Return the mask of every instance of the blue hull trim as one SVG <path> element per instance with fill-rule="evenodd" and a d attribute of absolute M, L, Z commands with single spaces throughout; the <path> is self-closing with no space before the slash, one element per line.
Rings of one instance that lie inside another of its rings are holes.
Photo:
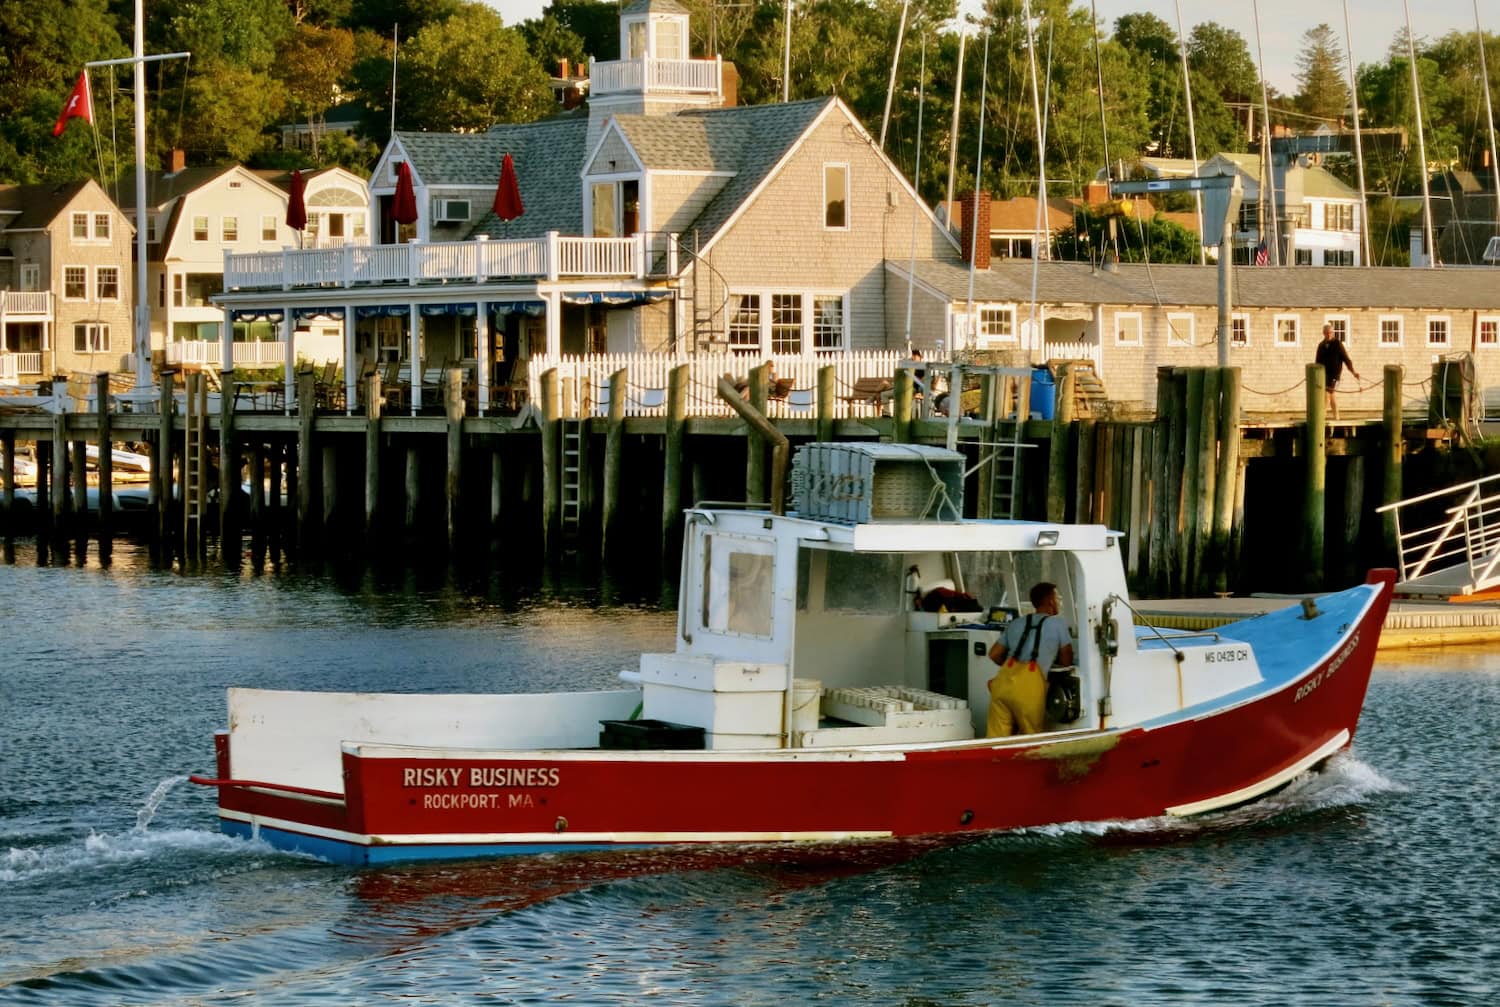
<path fill-rule="evenodd" d="M 308 855 L 336 864 L 358 866 L 430 860 L 486 858 L 491 857 L 638 849 L 652 848 L 655 844 L 559 843 L 537 844 L 387 844 L 368 846 L 263 826 L 259 830 L 259 839 L 277 850 Z M 248 840 L 253 836 L 249 823 L 220 818 L 221 831 L 225 834 Z"/>

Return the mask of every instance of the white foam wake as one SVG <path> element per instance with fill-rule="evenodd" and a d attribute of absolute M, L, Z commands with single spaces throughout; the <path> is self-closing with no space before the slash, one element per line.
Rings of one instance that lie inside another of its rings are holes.
<path fill-rule="evenodd" d="M 134 830 L 117 834 L 91 833 L 81 840 L 52 845 L 10 849 L 0 856 L 0 883 L 22 883 L 53 875 L 94 871 L 124 864 L 139 864 L 186 852 L 196 854 L 241 854 L 250 851 L 260 854 L 273 852 L 269 846 L 260 842 L 253 843 L 218 833 L 188 829 L 175 829 L 151 832 Z"/>

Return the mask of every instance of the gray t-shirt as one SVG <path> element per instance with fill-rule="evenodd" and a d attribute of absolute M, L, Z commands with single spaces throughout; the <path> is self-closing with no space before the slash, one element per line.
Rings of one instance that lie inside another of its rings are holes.
<path fill-rule="evenodd" d="M 1067 621 L 1059 615 L 1049 616 L 1034 613 L 1028 616 L 1012 618 L 1002 632 L 1008 658 L 1013 657 L 1023 663 L 1034 658 L 1043 671 L 1049 670 L 1053 665 L 1061 648 L 1072 643 Z M 1019 650 L 1029 620 L 1033 628 L 1025 643 L 1024 650 Z"/>

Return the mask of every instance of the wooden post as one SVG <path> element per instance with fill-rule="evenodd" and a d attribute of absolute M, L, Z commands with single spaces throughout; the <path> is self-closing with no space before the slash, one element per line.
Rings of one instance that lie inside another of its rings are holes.
<path fill-rule="evenodd" d="M 51 500 L 54 533 L 60 536 L 65 534 L 68 515 L 69 493 L 69 482 L 68 445 L 66 431 L 67 413 L 56 413 L 53 418 L 53 429 L 51 445 L 52 465 L 54 475 L 52 487 Z"/>
<path fill-rule="evenodd" d="M 836 394 L 836 368 L 832 365 L 825 365 L 818 368 L 816 437 L 819 442 L 830 442 L 834 439 Z"/>
<path fill-rule="evenodd" d="M 1217 367 L 1203 368 L 1203 400 L 1197 463 L 1198 474 L 1197 499 L 1194 505 L 1195 517 L 1192 590 L 1199 595 L 1211 594 L 1214 588 L 1214 565 L 1212 544 L 1216 502 L 1215 495 L 1217 476 L 1217 443 L 1219 436 L 1219 416 L 1221 372 Z"/>
<path fill-rule="evenodd" d="M 1307 419 L 1304 436 L 1305 482 L 1302 520 L 1305 538 L 1301 564 L 1305 574 L 1306 587 L 1311 590 L 1321 590 L 1325 577 L 1324 549 L 1325 545 L 1326 442 L 1326 379 L 1324 367 L 1313 362 L 1306 367 L 1306 405 Z"/>
<path fill-rule="evenodd" d="M 1404 366 L 1389 363 L 1384 369 L 1383 400 L 1383 436 L 1382 505 L 1396 503 L 1403 497 L 1402 453 L 1403 449 L 1402 388 L 1404 377 Z M 1398 554 L 1397 515 L 1393 509 L 1382 514 L 1382 537 L 1385 556 L 1390 560 L 1396 559 Z"/>
<path fill-rule="evenodd" d="M 1365 458 L 1359 455 L 1350 455 L 1345 460 L 1344 508 L 1343 533 L 1341 543 L 1342 561 L 1341 565 L 1342 575 L 1351 580 L 1358 578 L 1359 572 L 1357 565 L 1360 555 L 1360 540 L 1363 530 L 1362 519 L 1364 508 L 1365 486 Z"/>
<path fill-rule="evenodd" d="M 0 460 L 0 516 L 4 522 L 4 535 L 9 538 L 13 531 L 15 488 L 15 455 L 16 435 L 14 430 L 8 429 L 0 432 L 0 452 L 4 453 Z"/>
<path fill-rule="evenodd" d="M 465 407 L 462 391 L 463 371 L 458 368 L 449 368 L 444 373 L 444 400 L 447 423 L 447 459 L 445 489 L 447 520 L 447 541 L 450 555 L 456 555 L 461 508 L 462 462 L 462 429 Z"/>
<path fill-rule="evenodd" d="M 1168 403 L 1169 425 L 1168 431 L 1166 479 L 1163 503 L 1166 514 L 1167 530 L 1166 543 L 1167 579 L 1163 589 L 1166 594 L 1174 593 L 1183 586 L 1179 574 L 1181 558 L 1184 549 L 1183 534 L 1183 503 L 1186 462 L 1186 399 L 1187 379 L 1185 370 L 1174 368 L 1170 370 Z"/>
<path fill-rule="evenodd" d="M 379 521 L 381 418 L 383 404 L 382 379 L 378 370 L 367 377 L 364 485 L 364 529 L 367 540 L 373 543 L 376 539 Z"/>
<path fill-rule="evenodd" d="M 231 369 L 220 371 L 221 402 L 220 406 L 219 455 L 219 529 L 221 558 L 226 561 L 237 560 L 241 550 L 238 529 L 234 527 L 233 503 L 239 491 L 241 467 L 234 430 L 236 396 L 235 387 L 235 372 Z"/>
<path fill-rule="evenodd" d="M 269 524 L 274 536 L 279 537 L 282 531 L 278 524 L 285 519 L 282 512 L 283 498 L 283 479 L 284 473 L 290 480 L 291 474 L 284 471 L 285 449 L 278 441 L 267 442 L 265 449 L 268 467 L 269 493 L 268 500 Z M 288 482 L 287 489 L 292 488 Z"/>
<path fill-rule="evenodd" d="M 1150 454 L 1149 439 L 1151 428 L 1143 424 L 1137 424 L 1132 427 L 1129 464 L 1129 499 L 1127 525 L 1128 544 L 1127 563 L 1127 576 L 1138 582 L 1141 571 L 1141 557 L 1145 555 L 1142 540 L 1148 527 L 1148 519 L 1146 509 L 1146 491 L 1149 481 Z"/>
<path fill-rule="evenodd" d="M 314 494 L 317 483 L 312 445 L 316 403 L 315 375 L 309 371 L 297 375 L 298 438 L 297 463 L 298 468 L 297 519 L 297 543 L 300 550 L 311 551 L 315 541 L 313 520 Z"/>
<path fill-rule="evenodd" d="M 561 469 L 560 429 L 561 423 L 560 376 L 554 367 L 541 375 L 541 402 L 542 522 L 543 547 L 546 555 L 551 556 L 561 547 Z"/>
<path fill-rule="evenodd" d="M 71 509 L 74 523 L 81 535 L 88 513 L 87 487 L 87 444 L 85 440 L 75 439 L 71 442 L 70 470 L 72 474 L 71 483 Z"/>
<path fill-rule="evenodd" d="M 1236 480 L 1239 468 L 1241 371 L 1238 367 L 1222 368 L 1220 379 L 1219 448 L 1215 486 L 1211 555 L 1214 563 L 1214 576 L 1211 590 L 1225 594 L 1231 590 L 1231 551 L 1230 542 L 1234 519 Z"/>
<path fill-rule="evenodd" d="M 909 443 L 911 439 L 911 430 L 914 413 L 914 379 L 913 372 L 906 368 L 898 368 L 894 376 L 893 409 L 893 441 L 897 443 Z"/>
<path fill-rule="evenodd" d="M 766 441 L 753 424 L 747 428 L 746 439 L 747 460 L 746 475 L 746 501 L 754 503 L 767 501 L 766 480 Z M 767 365 L 760 365 L 749 372 L 747 393 L 750 404 L 761 415 L 765 414 L 768 395 L 769 376 Z"/>
<path fill-rule="evenodd" d="M 97 466 L 98 500 L 96 516 L 101 555 L 109 553 L 112 528 L 112 452 L 111 415 L 109 407 L 109 395 L 108 372 L 102 372 L 96 375 L 97 429 Z"/>
<path fill-rule="evenodd" d="M 264 537 L 264 522 L 266 518 L 266 502 L 265 497 L 266 455 L 265 444 L 257 438 L 251 442 L 249 449 L 248 472 L 250 492 L 249 498 L 248 513 L 252 538 L 257 541 Z"/>
<path fill-rule="evenodd" d="M 1181 546 L 1178 554 L 1177 577 L 1181 592 L 1187 594 L 1195 589 L 1193 562 L 1197 552 L 1196 532 L 1198 527 L 1199 490 L 1201 483 L 1199 440 L 1202 434 L 1204 377 L 1203 368 L 1185 368 L 1185 398 L 1183 452 L 1184 458 L 1181 525 Z"/>
<path fill-rule="evenodd" d="M 690 367 L 684 364 L 671 369 L 668 378 L 664 448 L 664 471 L 660 528 L 660 551 L 664 570 L 671 570 L 675 568 L 682 531 L 682 493 L 687 396 L 690 373 Z"/>
<path fill-rule="evenodd" d="M 421 484 L 420 473 L 421 465 L 420 452 L 414 439 L 408 439 L 405 457 L 404 488 L 405 504 L 403 526 L 406 535 L 410 536 L 415 534 L 417 530 L 421 499 Z"/>
<path fill-rule="evenodd" d="M 611 374 L 609 380 L 610 395 L 609 399 L 604 464 L 601 540 L 601 554 L 606 563 L 616 559 L 625 534 L 620 525 L 621 489 L 624 457 L 625 401 L 628 390 L 628 370 L 621 368 Z"/>
<path fill-rule="evenodd" d="M 490 491 L 489 512 L 489 537 L 492 547 L 497 547 L 500 541 L 500 532 L 503 516 L 504 481 L 503 454 L 500 439 L 492 436 L 489 453 L 490 457 L 489 480 Z"/>
<path fill-rule="evenodd" d="M 1153 446 L 1151 472 L 1151 500 L 1147 583 L 1151 594 L 1161 596 L 1168 592 L 1169 577 L 1167 493 L 1168 459 L 1171 430 L 1170 404 L 1172 399 L 1172 368 L 1159 366 L 1156 377 L 1156 414 L 1152 438 Z"/>
<path fill-rule="evenodd" d="M 1070 365 L 1064 363 L 1059 370 L 1057 399 L 1050 441 L 1047 504 L 1047 520 L 1061 523 L 1067 519 L 1068 459 L 1068 444 L 1074 413 L 1074 379 Z M 950 409 L 961 409 L 958 393 L 950 392 Z"/>
<path fill-rule="evenodd" d="M 325 438 L 321 446 L 319 471 L 321 476 L 321 516 L 320 525 L 323 543 L 329 543 L 336 528 L 335 519 L 339 506 L 339 476 L 337 442 L 332 438 Z"/>
<path fill-rule="evenodd" d="M 1075 494 L 1073 511 L 1077 523 L 1088 523 L 1094 519 L 1093 497 L 1095 489 L 1094 482 L 1095 448 L 1097 421 L 1092 418 L 1083 418 L 1078 421 Z"/>
<path fill-rule="evenodd" d="M 51 480 L 50 463 L 51 453 L 39 438 L 34 443 L 34 457 L 36 472 L 34 488 L 36 531 L 39 549 L 48 540 L 51 526 L 50 490 Z"/>

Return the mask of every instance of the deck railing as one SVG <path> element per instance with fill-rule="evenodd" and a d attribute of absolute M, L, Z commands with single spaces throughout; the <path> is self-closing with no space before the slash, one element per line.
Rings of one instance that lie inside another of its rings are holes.
<path fill-rule="evenodd" d="M 1402 582 L 1410 582 L 1427 575 L 1461 566 L 1467 567 L 1469 591 L 1483 590 L 1500 582 L 1500 475 L 1493 475 L 1376 508 L 1378 513 L 1393 512 L 1398 548 L 1398 560 Z M 1444 515 L 1436 522 L 1413 528 L 1403 528 L 1402 514 L 1414 511 L 1432 516 L 1434 512 Z"/>
<path fill-rule="evenodd" d="M 597 354 L 530 357 L 527 368 L 530 401 L 540 402 L 540 375 L 555 367 L 565 389 L 564 416 L 603 416 L 609 412 L 609 378 L 623 368 L 627 373 L 625 416 L 665 415 L 668 376 L 673 369 L 684 364 L 690 367 L 686 411 L 689 416 L 732 416 L 732 410 L 717 394 L 717 380 L 726 373 L 738 381 L 752 368 L 770 359 L 776 379 L 791 382 L 787 396 L 767 401 L 767 414 L 774 418 L 816 418 L 818 370 L 826 365 L 835 367 L 835 419 L 872 415 L 877 411 L 873 403 L 848 401 L 858 380 L 870 378 L 892 378 L 903 355 L 893 351 L 865 351 L 812 356 L 776 355 L 768 358 L 722 353 L 687 355 L 661 354 Z"/>
<path fill-rule="evenodd" d="M 168 364 L 207 367 L 222 367 L 222 345 L 218 340 L 208 341 L 188 341 L 167 343 L 166 357 Z M 285 343 L 278 341 L 258 341 L 254 342 L 237 342 L 233 344 L 233 360 L 235 368 L 262 368 L 279 366 L 285 364 Z"/>
<path fill-rule="evenodd" d="M 19 352 L 11 354 L 15 361 L 17 373 L 21 375 L 39 375 L 43 373 L 43 354 L 39 352 Z"/>
<path fill-rule="evenodd" d="M 8 352 L 0 351 L 0 384 L 16 384 L 18 377 L 17 363 L 14 355 Z"/>
<path fill-rule="evenodd" d="M 0 315 L 11 316 L 27 315 L 44 317 L 52 314 L 50 291 L 22 291 L 6 290 L 0 292 Z"/>
<path fill-rule="evenodd" d="M 642 91 L 692 93 L 716 95 L 720 93 L 722 74 L 720 59 L 666 59 L 644 57 L 635 59 L 590 62 L 590 92 L 596 94 Z"/>
<path fill-rule="evenodd" d="M 274 252 L 224 253 L 224 290 L 335 288 L 390 284 L 416 285 L 459 281 L 478 283 L 497 278 L 554 279 L 561 277 L 643 277 L 647 272 L 648 250 L 644 236 L 621 238 L 565 237 L 553 232 L 539 238 L 374 245 L 347 245 L 339 248 L 289 249 Z"/>

